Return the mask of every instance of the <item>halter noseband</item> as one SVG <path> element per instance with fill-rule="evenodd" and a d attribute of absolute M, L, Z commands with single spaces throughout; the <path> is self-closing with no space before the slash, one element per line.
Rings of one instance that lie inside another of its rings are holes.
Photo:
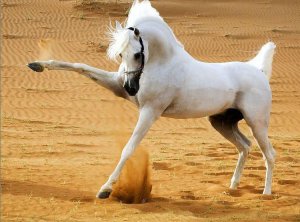
<path fill-rule="evenodd" d="M 138 29 L 137 28 L 129 27 L 128 29 L 132 31 L 133 31 L 136 36 L 139 36 L 139 40 L 141 47 L 140 56 L 141 54 L 141 64 L 140 68 L 134 71 L 125 71 L 125 74 L 129 75 L 130 74 L 135 75 L 133 76 L 138 76 L 139 79 L 140 77 L 143 72 L 145 60 L 144 50 L 144 46 L 142 38 L 140 37 L 140 33 Z"/>

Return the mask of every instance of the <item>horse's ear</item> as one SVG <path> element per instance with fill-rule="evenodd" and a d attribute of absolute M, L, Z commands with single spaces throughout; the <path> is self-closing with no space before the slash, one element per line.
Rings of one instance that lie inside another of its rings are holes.
<path fill-rule="evenodd" d="M 134 30 L 134 33 L 138 38 L 140 34 L 140 32 L 136 27 Z"/>
<path fill-rule="evenodd" d="M 133 6 L 141 2 L 138 1 L 140 0 L 134 0 L 133 5 L 132 3 Z"/>
<path fill-rule="evenodd" d="M 119 21 L 114 22 L 116 23 L 116 29 L 118 30 L 123 29 L 122 26 Z"/>

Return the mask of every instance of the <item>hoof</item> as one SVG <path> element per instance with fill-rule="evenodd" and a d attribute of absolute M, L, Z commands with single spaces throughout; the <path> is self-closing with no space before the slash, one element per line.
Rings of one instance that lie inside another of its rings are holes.
<path fill-rule="evenodd" d="M 29 63 L 27 66 L 31 69 L 36 72 L 43 72 L 44 71 L 44 67 L 40 64 L 36 62 L 32 62 L 34 63 Z"/>
<path fill-rule="evenodd" d="M 97 198 L 104 199 L 108 198 L 110 196 L 111 192 L 109 191 L 102 191 L 104 192 L 100 192 L 97 196 Z"/>

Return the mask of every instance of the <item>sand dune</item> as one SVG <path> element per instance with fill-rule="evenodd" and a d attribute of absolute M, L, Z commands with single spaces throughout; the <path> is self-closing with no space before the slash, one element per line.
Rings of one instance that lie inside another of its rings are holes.
<path fill-rule="evenodd" d="M 300 5 L 298 0 L 278 1 L 258 0 L 250 1 L 234 0 L 230 1 L 220 0 L 151 1 L 169 24 L 188 52 L 200 60 L 211 62 L 239 60 L 244 62 L 252 57 L 268 39 L 277 43 L 271 82 L 273 94 L 273 106 L 271 115 L 270 138 L 277 152 L 277 160 L 273 184 L 274 194 L 269 198 L 262 197 L 265 169 L 261 154 L 256 145 L 253 145 L 238 191 L 231 192 L 228 187 L 237 159 L 236 149 L 214 131 L 206 119 L 175 120 L 163 118 L 156 122 L 142 144 L 149 152 L 152 169 L 152 199 L 144 204 L 123 205 L 114 199 L 98 200 L 94 198 L 96 192 L 105 181 L 114 167 L 119 155 L 119 148 L 129 137 L 137 120 L 137 109 L 131 104 L 120 99 L 83 76 L 71 72 L 49 71 L 40 74 L 34 73 L 25 66 L 28 62 L 39 59 L 57 59 L 75 62 L 82 62 L 109 70 L 117 70 L 118 64 L 107 60 L 105 51 L 109 43 L 104 33 L 110 21 L 125 19 L 129 1 L 98 1 L 89 5 L 74 0 L 3 0 L 1 4 L 2 9 L 1 68 L 1 95 L 2 99 L 1 120 L 2 142 L 1 157 L 1 220 L 9 221 L 171 221 L 299 221 L 300 197 L 300 151 L 300 81 L 299 76 L 300 62 Z M 240 124 L 244 132 L 253 139 L 244 122 Z"/>

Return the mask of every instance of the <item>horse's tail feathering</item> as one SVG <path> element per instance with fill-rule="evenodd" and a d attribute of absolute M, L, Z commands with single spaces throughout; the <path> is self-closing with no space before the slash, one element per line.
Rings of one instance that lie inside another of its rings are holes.
<path fill-rule="evenodd" d="M 248 60 L 248 64 L 250 64 L 256 67 L 264 72 L 269 80 L 270 80 L 272 72 L 272 66 L 273 56 L 275 52 L 276 45 L 272 42 L 269 42 L 262 46 L 262 47 L 258 54 L 257 53 L 256 57 L 249 61 Z"/>

